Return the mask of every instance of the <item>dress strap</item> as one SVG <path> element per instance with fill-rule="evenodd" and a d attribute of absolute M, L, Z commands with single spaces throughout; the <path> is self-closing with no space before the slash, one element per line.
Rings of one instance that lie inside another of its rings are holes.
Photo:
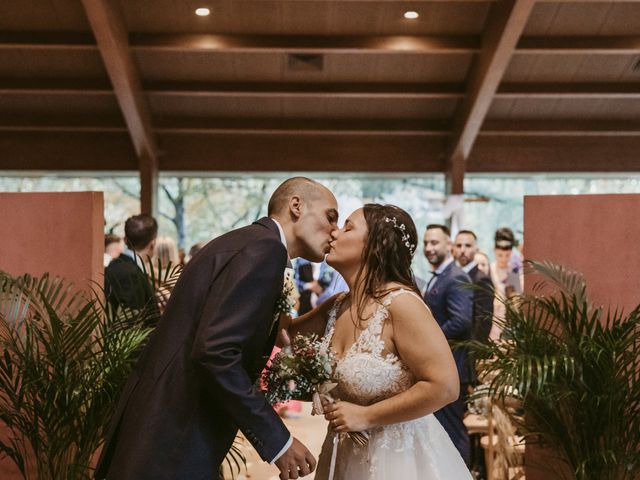
<path fill-rule="evenodd" d="M 388 307 L 393 299 L 403 294 L 409 294 L 423 301 L 423 299 L 418 295 L 414 292 L 410 290 L 404 288 L 400 288 L 391 292 L 387 295 L 383 301 L 383 306 Z"/>
<path fill-rule="evenodd" d="M 337 317 L 337 313 L 344 299 L 347 295 L 347 292 L 343 292 L 337 296 L 332 307 L 328 312 L 328 317 L 327 324 L 325 330 L 325 337 L 329 337 L 329 341 L 333 333 L 333 329 L 335 325 Z"/>

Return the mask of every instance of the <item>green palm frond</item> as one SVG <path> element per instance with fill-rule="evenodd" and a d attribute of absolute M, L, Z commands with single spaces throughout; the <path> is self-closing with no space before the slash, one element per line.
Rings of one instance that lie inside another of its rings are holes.
<path fill-rule="evenodd" d="M 91 295 L 79 292 L 65 280 L 47 275 L 37 278 L 26 275 L 15 278 L 0 270 L 0 420 L 6 424 L 10 434 L 0 440 L 0 453 L 13 461 L 26 480 L 85 480 L 91 477 L 90 463 L 94 452 L 99 448 L 118 400 L 119 394 L 130 372 L 133 363 L 151 330 L 148 326 L 157 324 L 159 312 L 156 305 L 145 305 L 142 309 L 114 308 L 104 300 L 104 293 L 99 285 L 93 284 Z M 163 266 L 159 263 L 147 269 L 149 285 L 157 292 L 162 289 L 165 295 L 170 294 L 181 272 L 181 266 Z M 236 443 L 225 460 L 233 477 L 240 472 L 240 465 L 246 465 L 246 459 Z"/>
<path fill-rule="evenodd" d="M 125 328 L 110 321 L 97 299 L 88 299 L 63 280 L 45 275 L 38 279 L 27 275 L 15 278 L 0 272 L 0 382 L 0 416 L 11 433 L 0 442 L 0 450 L 12 460 L 26 479 L 89 479 L 88 465 L 104 434 L 118 394 L 130 369 L 132 356 L 149 332 L 141 327 Z"/>
<path fill-rule="evenodd" d="M 579 301 L 582 302 L 586 300 L 586 291 L 587 285 L 583 275 L 564 266 L 547 261 L 539 262 L 528 260 L 524 263 L 528 274 L 537 273 L 543 276 L 544 280 L 534 285 L 534 291 L 538 291 L 546 282 L 550 282 L 567 295 L 576 295 Z"/>
<path fill-rule="evenodd" d="M 219 480 L 225 480 L 225 467 L 229 467 L 229 473 L 232 479 L 233 478 L 240 474 L 243 468 L 246 470 L 246 458 L 242 450 L 242 441 L 240 437 L 236 437 L 223 463 L 220 467 L 219 475 Z"/>
<path fill-rule="evenodd" d="M 550 263 L 529 262 L 531 271 L 542 276 L 546 287 L 515 299 L 503 300 L 506 312 L 504 318 L 497 320 L 504 332 L 505 340 L 486 344 L 475 342 L 465 343 L 481 361 L 480 377 L 491 378 L 490 391 L 496 398 L 515 396 L 521 400 L 526 416 L 526 423 L 519 417 L 512 417 L 531 444 L 537 442 L 547 446 L 569 465 L 577 480 L 635 480 L 634 476 L 640 469 L 640 347 L 640 305 L 630 313 L 615 310 L 606 311 L 589 304 L 586 293 L 586 283 L 581 275 Z M 549 291 L 549 284 L 555 286 L 555 290 Z"/>

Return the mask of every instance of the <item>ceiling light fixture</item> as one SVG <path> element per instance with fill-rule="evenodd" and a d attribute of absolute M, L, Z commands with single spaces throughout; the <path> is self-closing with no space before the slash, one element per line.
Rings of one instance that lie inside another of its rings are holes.
<path fill-rule="evenodd" d="M 404 14 L 404 18 L 409 19 L 417 19 L 419 16 L 418 12 L 414 11 L 406 11 Z"/>
<path fill-rule="evenodd" d="M 202 17 L 210 15 L 210 9 L 205 7 L 200 7 L 202 8 L 198 8 L 195 10 L 195 14 Z"/>

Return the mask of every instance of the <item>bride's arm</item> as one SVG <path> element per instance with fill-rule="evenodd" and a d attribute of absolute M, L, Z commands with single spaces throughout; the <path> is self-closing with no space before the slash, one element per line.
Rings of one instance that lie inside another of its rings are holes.
<path fill-rule="evenodd" d="M 309 334 L 315 334 L 322 337 L 324 335 L 328 317 L 328 312 L 333 305 L 338 294 L 336 294 L 325 301 L 320 305 L 305 314 L 295 318 L 293 318 L 287 328 L 287 332 L 290 338 L 292 338 L 298 334 L 308 335 Z"/>
<path fill-rule="evenodd" d="M 335 431 L 360 431 L 376 426 L 408 421 L 435 412 L 458 398 L 459 394 L 459 377 L 450 348 L 442 331 L 430 312 L 421 300 L 411 295 L 401 295 L 394 299 L 390 307 L 393 332 L 393 341 L 400 357 L 405 365 L 411 370 L 417 381 L 410 389 L 395 396 L 368 406 L 360 406 L 346 402 L 341 402 L 326 406 L 325 411 L 328 420 L 335 418 Z"/>

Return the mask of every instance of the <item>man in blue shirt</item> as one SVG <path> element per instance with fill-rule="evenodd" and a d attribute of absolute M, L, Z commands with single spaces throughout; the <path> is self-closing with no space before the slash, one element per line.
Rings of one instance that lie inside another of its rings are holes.
<path fill-rule="evenodd" d="M 431 266 L 433 275 L 428 283 L 424 299 L 448 340 L 462 341 L 471 339 L 472 331 L 473 291 L 467 286 L 471 281 L 470 277 L 455 263 L 451 253 L 452 247 L 449 229 L 443 225 L 432 224 L 427 227 L 424 238 L 424 254 Z M 469 385 L 474 381 L 473 374 L 466 349 L 457 348 L 453 353 L 460 379 L 460 396 L 455 402 L 434 413 L 447 432 L 466 463 L 470 464 L 470 444 L 468 432 L 463 422 L 464 414 L 466 410 L 466 397 Z"/>

